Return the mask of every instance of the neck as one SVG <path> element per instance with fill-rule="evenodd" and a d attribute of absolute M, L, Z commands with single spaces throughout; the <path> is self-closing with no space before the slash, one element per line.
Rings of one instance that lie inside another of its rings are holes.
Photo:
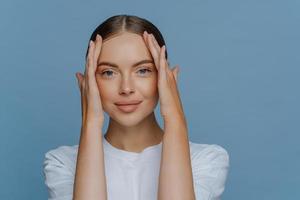
<path fill-rule="evenodd" d="M 140 152 L 147 147 L 158 144 L 162 141 L 163 134 L 163 130 L 162 130 L 157 122 L 153 111 L 151 114 L 137 125 L 131 127 L 127 127 L 120 124 L 111 118 L 110 117 L 108 128 L 104 136 L 107 141 L 112 145 L 117 148 L 127 151 L 134 152 Z"/>

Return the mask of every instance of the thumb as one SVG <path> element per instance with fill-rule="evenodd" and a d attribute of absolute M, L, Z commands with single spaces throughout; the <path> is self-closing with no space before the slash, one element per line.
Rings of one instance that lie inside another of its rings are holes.
<path fill-rule="evenodd" d="M 83 84 L 81 84 L 83 79 L 83 75 L 81 73 L 77 72 L 76 71 L 76 76 L 79 89 L 81 89 L 81 85 Z"/>
<path fill-rule="evenodd" d="M 177 64 L 172 70 L 174 76 L 176 81 L 177 82 L 179 70 L 179 66 Z"/>

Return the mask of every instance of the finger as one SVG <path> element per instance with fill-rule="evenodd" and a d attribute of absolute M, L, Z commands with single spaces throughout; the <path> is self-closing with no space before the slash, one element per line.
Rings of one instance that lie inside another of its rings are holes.
<path fill-rule="evenodd" d="M 160 47 L 158 43 L 153 34 L 151 34 L 152 42 L 153 40 L 154 45 L 158 51 L 160 48 Z"/>
<path fill-rule="evenodd" d="M 167 80 L 166 62 L 164 58 L 165 58 L 165 45 L 163 45 L 160 51 L 159 59 L 159 63 L 160 77 L 163 80 Z"/>
<path fill-rule="evenodd" d="M 155 35 L 151 34 L 152 41 L 157 51 L 158 52 L 159 52 L 161 48 L 154 36 Z M 165 59 L 169 67 L 169 62 L 165 56 Z M 166 45 L 165 47 L 165 53 L 166 51 Z"/>
<path fill-rule="evenodd" d="M 93 41 L 91 39 L 89 43 L 88 54 L 86 58 L 86 62 L 84 74 L 84 77 L 82 85 L 83 87 L 84 85 L 82 93 L 85 93 L 85 90 L 89 89 L 88 88 L 88 82 L 90 63 L 92 51 L 92 45 Z"/>
<path fill-rule="evenodd" d="M 86 108 L 85 101 L 86 103 L 85 97 L 85 93 L 83 87 L 84 87 L 83 85 L 84 81 L 84 77 L 81 73 L 77 72 L 76 75 L 78 82 L 79 88 L 80 88 L 81 104 L 81 109 L 82 119 L 83 121 L 85 117 L 84 115 Z"/>
<path fill-rule="evenodd" d="M 147 31 L 144 31 L 143 34 L 143 38 L 146 44 L 147 48 L 149 48 L 149 46 L 147 38 Z"/>
<path fill-rule="evenodd" d="M 87 66 L 88 70 L 88 76 L 92 75 L 92 74 L 94 67 L 94 56 L 95 48 L 95 44 L 91 39 L 90 43 L 90 47 L 89 52 L 90 50 L 88 57 L 88 68 Z"/>
<path fill-rule="evenodd" d="M 76 75 L 78 86 L 81 91 L 81 84 L 83 77 L 81 77 L 80 73 L 77 72 Z"/>
<path fill-rule="evenodd" d="M 86 78 L 88 75 L 89 67 L 91 62 L 92 52 L 92 45 L 93 41 L 91 39 L 89 43 L 88 54 L 86 60 L 85 70 L 84 75 Z"/>
<path fill-rule="evenodd" d="M 166 59 L 166 47 L 167 46 L 163 45 L 164 49 L 163 50 L 163 54 L 162 59 L 164 63 L 164 65 L 163 65 L 165 69 L 164 69 L 166 73 L 168 76 L 172 76 L 173 75 L 170 66 L 169 68 L 169 64 L 167 60 Z"/>
<path fill-rule="evenodd" d="M 158 43 L 153 34 L 151 34 L 152 41 L 154 45 L 158 52 L 160 51 L 160 47 Z M 171 69 L 170 69 L 168 60 L 167 59 L 165 55 L 164 57 L 166 64 L 166 69 L 167 73 L 171 74 L 170 73 Z M 165 48 L 164 53 L 166 56 L 166 47 L 164 44 L 165 47 L 163 48 Z"/>
<path fill-rule="evenodd" d="M 160 54 L 160 50 L 161 48 L 155 38 L 153 34 L 150 34 L 149 37 L 151 38 L 150 42 L 154 47 L 157 53 L 158 56 Z"/>
<path fill-rule="evenodd" d="M 172 70 L 176 83 L 177 83 L 179 70 L 179 66 L 177 64 Z"/>
<path fill-rule="evenodd" d="M 144 31 L 143 36 L 144 40 L 145 40 L 148 47 L 149 48 L 150 48 L 149 43 L 148 37 L 150 37 L 150 42 L 152 42 L 152 46 L 154 46 L 156 50 L 157 54 L 158 55 L 159 55 L 160 49 L 160 47 L 156 40 L 153 40 L 154 37 L 153 34 L 150 34 L 146 31 Z"/>
<path fill-rule="evenodd" d="M 157 51 L 155 47 L 151 38 L 150 34 L 146 33 L 146 39 L 148 46 L 149 49 L 152 56 L 154 60 L 155 65 L 158 71 L 159 69 L 159 51 Z"/>
<path fill-rule="evenodd" d="M 99 60 L 102 44 L 102 37 L 98 34 L 97 33 L 96 40 L 96 44 L 94 56 L 95 68 L 97 68 L 98 58 Z"/>
<path fill-rule="evenodd" d="M 94 92 L 97 88 L 96 80 L 95 75 L 96 68 L 95 65 L 96 65 L 95 58 L 95 43 L 92 41 L 91 40 L 90 53 L 88 57 L 88 65 L 87 70 L 88 70 L 86 75 L 86 87 L 87 91 Z"/>
<path fill-rule="evenodd" d="M 85 80 L 84 75 L 80 74 L 82 73 L 77 73 L 78 80 L 79 84 L 78 82 L 80 90 L 82 96 L 85 95 Z"/>
<path fill-rule="evenodd" d="M 143 38 L 146 44 L 147 48 L 149 48 L 150 50 L 149 41 L 148 37 L 150 37 L 150 34 L 145 30 L 143 33 Z"/>
<path fill-rule="evenodd" d="M 86 58 L 86 62 L 84 74 L 84 85 L 88 85 L 85 83 L 87 82 L 88 70 L 89 63 L 89 59 L 91 52 L 91 43 L 92 41 L 89 42 L 88 54 Z"/>

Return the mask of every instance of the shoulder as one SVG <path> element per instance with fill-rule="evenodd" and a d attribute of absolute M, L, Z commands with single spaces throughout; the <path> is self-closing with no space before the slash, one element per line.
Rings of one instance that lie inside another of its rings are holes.
<path fill-rule="evenodd" d="M 67 169 L 71 170 L 73 173 L 75 170 L 75 163 L 77 158 L 78 146 L 78 145 L 69 146 L 65 145 L 63 145 L 52 149 L 48 150 L 45 154 L 43 166 L 44 166 L 45 169 L 48 166 L 56 165 L 57 166 L 58 164 L 62 166 Z"/>
<path fill-rule="evenodd" d="M 191 142 L 190 143 L 190 150 L 192 169 L 195 176 L 197 176 L 204 173 L 212 173 L 209 175 L 215 176 L 215 177 L 219 175 L 223 172 L 227 173 L 230 163 L 229 154 L 227 150 L 223 147 L 221 145 L 215 144 L 202 144 Z"/>
<path fill-rule="evenodd" d="M 45 153 L 45 157 L 53 157 L 53 156 L 59 159 L 64 160 L 72 159 L 77 156 L 78 146 L 78 145 L 69 146 L 65 145 L 63 145 L 49 150 Z"/>
<path fill-rule="evenodd" d="M 215 144 L 203 144 L 192 142 L 190 140 L 190 151 L 192 163 L 197 164 L 204 164 L 206 165 L 214 163 L 221 163 L 225 164 L 229 166 L 229 154 L 227 150 L 223 147 L 221 145 Z M 201 162 L 205 162 L 206 163 L 201 163 Z"/>
<path fill-rule="evenodd" d="M 72 146 L 60 146 L 53 149 L 48 150 L 45 154 L 43 165 L 44 182 L 47 187 L 49 195 L 49 199 L 72 199 L 73 185 L 76 166 L 77 149 L 77 145 Z"/>
<path fill-rule="evenodd" d="M 229 168 L 229 153 L 225 148 L 220 145 L 216 144 L 202 144 L 190 142 L 190 149 L 192 169 L 196 196 L 196 199 L 220 199 L 221 196 L 225 188 L 225 185 Z"/>

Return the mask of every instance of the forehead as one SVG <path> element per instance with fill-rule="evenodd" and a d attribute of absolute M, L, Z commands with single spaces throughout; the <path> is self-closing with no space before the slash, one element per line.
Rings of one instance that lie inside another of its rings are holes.
<path fill-rule="evenodd" d="M 120 34 L 119 34 L 112 37 L 102 43 L 101 52 L 98 61 L 110 61 L 115 63 L 130 64 L 139 61 L 143 59 L 152 59 L 150 52 L 146 45 L 142 36 L 134 33 L 125 32 Z"/>

